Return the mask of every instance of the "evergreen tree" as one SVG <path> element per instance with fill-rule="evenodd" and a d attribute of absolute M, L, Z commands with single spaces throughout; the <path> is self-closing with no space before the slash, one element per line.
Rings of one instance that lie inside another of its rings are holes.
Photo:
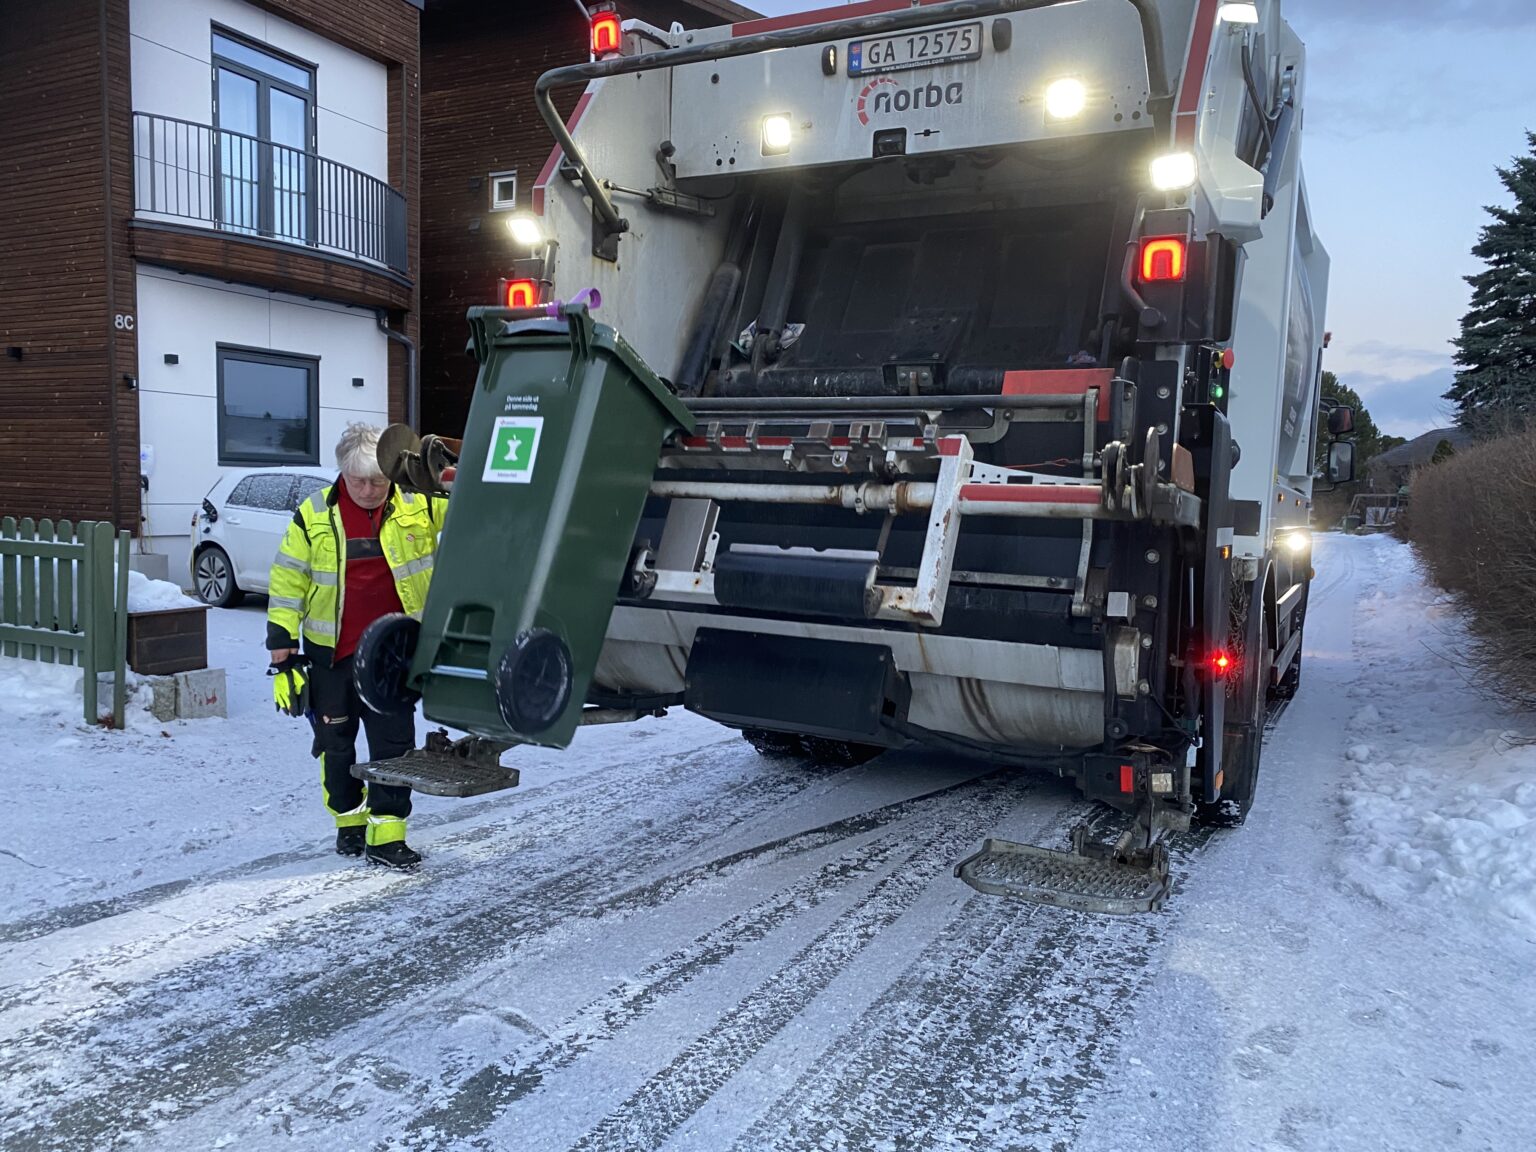
<path fill-rule="evenodd" d="M 1438 442 L 1431 459 L 1431 464 L 1438 464 L 1455 456 L 1455 450 L 1449 439 L 1442 439 Z"/>
<path fill-rule="evenodd" d="M 1472 253 L 1488 265 L 1485 270 L 1466 279 L 1473 289 L 1472 307 L 1463 320 L 1455 359 L 1460 369 L 1446 398 L 1456 404 L 1458 424 L 1477 435 L 1488 435 L 1524 426 L 1528 417 L 1536 416 L 1536 133 L 1526 133 L 1530 153 L 1515 159 L 1510 167 L 1497 170 L 1501 180 L 1515 200 L 1512 207 L 1487 206 L 1492 222 L 1484 226 Z"/>

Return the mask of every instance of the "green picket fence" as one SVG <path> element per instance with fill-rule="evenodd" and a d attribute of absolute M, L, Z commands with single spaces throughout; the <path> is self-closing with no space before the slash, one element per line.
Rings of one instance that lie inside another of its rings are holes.
<path fill-rule="evenodd" d="M 0 651 L 4 656 L 80 667 L 83 671 L 84 717 L 88 724 L 101 723 L 98 694 L 100 674 L 113 672 L 112 725 L 123 727 L 126 696 L 127 608 L 129 533 L 116 533 L 109 522 L 34 521 L 7 517 L 0 521 Z"/>

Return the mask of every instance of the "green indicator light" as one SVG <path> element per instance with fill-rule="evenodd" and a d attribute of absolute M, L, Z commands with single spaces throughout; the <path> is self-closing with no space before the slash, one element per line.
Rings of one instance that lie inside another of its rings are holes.
<path fill-rule="evenodd" d="M 1212 399 L 1219 400 L 1225 397 L 1225 388 L 1220 385 L 1214 385 L 1211 390 Z"/>

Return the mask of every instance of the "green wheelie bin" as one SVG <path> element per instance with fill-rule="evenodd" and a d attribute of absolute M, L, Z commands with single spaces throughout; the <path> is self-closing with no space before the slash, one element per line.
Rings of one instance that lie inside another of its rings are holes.
<path fill-rule="evenodd" d="M 576 731 L 618 592 L 627 574 L 635 534 L 663 442 L 677 430 L 693 431 L 694 419 L 669 388 L 616 331 L 593 320 L 586 305 L 578 303 L 531 310 L 473 308 L 469 313 L 473 350 L 480 368 L 408 679 L 429 719 L 491 741 L 566 747 Z"/>

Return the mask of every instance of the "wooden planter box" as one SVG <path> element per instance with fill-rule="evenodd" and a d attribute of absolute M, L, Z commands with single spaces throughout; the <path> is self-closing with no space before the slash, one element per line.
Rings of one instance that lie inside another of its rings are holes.
<path fill-rule="evenodd" d="M 166 675 L 205 668 L 207 664 L 207 607 L 199 606 L 133 613 L 128 615 L 128 644 L 127 663 L 132 670 L 143 675 Z"/>

